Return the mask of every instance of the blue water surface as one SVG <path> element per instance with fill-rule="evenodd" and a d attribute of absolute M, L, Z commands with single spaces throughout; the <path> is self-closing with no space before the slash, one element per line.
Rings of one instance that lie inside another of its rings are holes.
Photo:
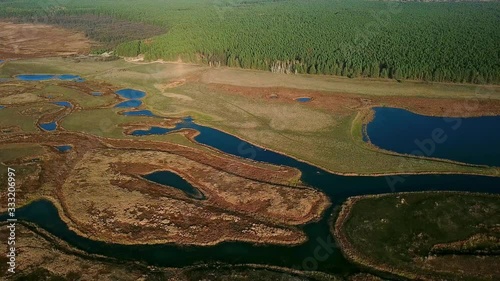
<path fill-rule="evenodd" d="M 72 108 L 73 106 L 70 102 L 64 101 L 60 101 L 56 102 L 53 102 L 54 104 L 65 107 Z"/>
<path fill-rule="evenodd" d="M 448 159 L 467 163 L 500 166 L 500 116 L 465 118 L 449 118 L 425 116 L 413 113 L 403 109 L 383 107 L 379 107 L 375 109 L 375 117 L 367 126 L 367 133 L 370 140 L 373 144 L 381 148 L 399 153 L 438 158 Z"/>
<path fill-rule="evenodd" d="M 137 100 L 129 100 L 122 102 L 114 106 L 117 108 L 133 108 L 141 106 L 142 102 L 143 101 Z"/>
<path fill-rule="evenodd" d="M 294 99 L 299 102 L 307 102 L 311 101 L 312 98 L 308 97 L 302 97 Z"/>
<path fill-rule="evenodd" d="M 47 74 L 25 74 L 23 75 L 17 75 L 16 78 L 23 81 L 43 81 L 55 79 L 56 77 L 55 75 Z"/>
<path fill-rule="evenodd" d="M 144 97 L 145 97 L 146 93 L 142 91 L 132 89 L 128 89 L 128 88 L 126 89 L 122 89 L 117 91 L 116 93 L 122 97 L 129 99 L 140 99 Z"/>
<path fill-rule="evenodd" d="M 48 131 L 52 131 L 56 130 L 57 126 L 56 122 L 52 122 L 50 123 L 40 123 L 39 125 L 43 130 Z"/>

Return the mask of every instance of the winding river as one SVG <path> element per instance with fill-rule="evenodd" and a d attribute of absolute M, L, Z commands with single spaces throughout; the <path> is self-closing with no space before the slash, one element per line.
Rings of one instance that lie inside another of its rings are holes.
<path fill-rule="evenodd" d="M 328 222 L 332 211 L 345 201 L 349 196 L 411 191 L 464 191 L 500 193 L 500 178 L 494 177 L 463 175 L 414 175 L 400 176 L 398 182 L 394 187 L 388 184 L 389 177 L 355 176 L 340 176 L 279 153 L 260 148 L 236 137 L 215 129 L 197 124 L 190 118 L 186 118 L 171 129 L 154 127 L 149 130 L 138 130 L 131 133 L 136 136 L 155 134 L 163 134 L 186 128 L 195 129 L 201 133 L 194 138 L 198 142 L 231 155 L 272 164 L 289 166 L 299 169 L 302 173 L 302 182 L 327 194 L 333 203 L 319 222 L 307 224 L 303 228 L 309 238 L 308 242 L 298 246 L 255 245 L 250 243 L 228 242 L 209 247 L 189 246 L 179 246 L 171 244 L 153 245 L 123 245 L 106 243 L 92 240 L 79 236 L 69 229 L 59 216 L 56 208 L 48 201 L 42 200 L 34 202 L 17 210 L 18 219 L 32 222 L 43 228 L 72 245 L 89 253 L 113 257 L 124 260 L 141 261 L 152 265 L 177 267 L 203 263 L 218 262 L 233 264 L 243 264 L 248 263 L 280 266 L 305 270 L 316 270 L 338 274 L 351 273 L 359 270 L 345 259 L 338 248 L 332 247 L 330 243 L 333 239 L 331 235 Z M 322 249 L 322 253 L 328 253 L 327 259 L 322 255 L 320 260 L 312 254 L 318 249 Z M 5 220 L 7 216 L 1 215 L 0 219 Z"/>

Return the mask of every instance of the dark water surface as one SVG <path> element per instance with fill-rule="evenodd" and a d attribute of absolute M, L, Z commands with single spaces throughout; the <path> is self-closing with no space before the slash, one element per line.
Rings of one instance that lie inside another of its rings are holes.
<path fill-rule="evenodd" d="M 468 163 L 495 166 L 500 166 L 500 116 L 465 118 L 450 118 L 423 116 L 401 109 L 381 107 L 375 109 L 375 119 L 367 125 L 367 133 L 371 142 L 378 147 L 395 152 L 414 155 L 448 159 Z"/>
<path fill-rule="evenodd" d="M 177 188 L 185 193 L 189 196 L 196 199 L 206 199 L 202 192 L 178 175 L 172 172 L 168 171 L 157 171 L 150 174 L 142 176 L 146 179 L 164 186 Z"/>
<path fill-rule="evenodd" d="M 63 152 L 67 152 L 71 150 L 72 150 L 72 146 L 68 145 L 63 145 L 61 146 L 56 146 L 56 149 L 58 149 L 58 151 Z"/>

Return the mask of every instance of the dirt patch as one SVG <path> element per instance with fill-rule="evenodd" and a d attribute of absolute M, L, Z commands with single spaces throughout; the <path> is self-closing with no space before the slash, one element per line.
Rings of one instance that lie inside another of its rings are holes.
<path fill-rule="evenodd" d="M 90 50 L 91 42 L 87 39 L 83 33 L 71 31 L 65 29 L 47 25 L 31 24 L 17 24 L 4 22 L 0 22 L 0 58 L 5 59 L 30 58 L 38 57 L 63 56 L 78 54 L 86 54 Z"/>

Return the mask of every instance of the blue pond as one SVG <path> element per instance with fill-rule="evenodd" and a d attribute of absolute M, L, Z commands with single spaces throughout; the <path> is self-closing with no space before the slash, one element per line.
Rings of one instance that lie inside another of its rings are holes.
<path fill-rule="evenodd" d="M 146 179 L 164 186 L 173 187 L 183 191 L 185 193 L 190 197 L 201 200 L 206 198 L 201 191 L 194 187 L 188 182 L 184 179 L 178 175 L 172 172 L 168 171 L 158 171 L 147 175 L 142 176 Z"/>
<path fill-rule="evenodd" d="M 1 105 L 0 104 L 0 109 L 4 109 L 6 107 Z"/>
<path fill-rule="evenodd" d="M 308 97 L 302 97 L 294 99 L 299 102 L 307 102 L 311 101 L 312 98 Z"/>
<path fill-rule="evenodd" d="M 153 117 L 155 116 L 151 111 L 147 110 L 140 110 L 136 111 L 130 111 L 124 112 L 121 114 L 128 116 L 149 116 Z"/>
<path fill-rule="evenodd" d="M 72 148 L 72 146 L 68 145 L 64 145 L 62 146 L 56 146 L 56 149 L 61 152 L 67 152 L 71 150 Z"/>
<path fill-rule="evenodd" d="M 53 79 L 57 76 L 53 75 L 47 74 L 27 74 L 25 75 L 17 75 L 16 78 L 23 81 L 44 81 Z"/>
<path fill-rule="evenodd" d="M 122 90 L 118 90 L 116 93 L 122 97 L 129 99 L 140 99 L 144 97 L 145 97 L 146 93 L 138 90 L 130 89 L 120 89 Z"/>
<path fill-rule="evenodd" d="M 381 107 L 375 109 L 375 119 L 367 125 L 367 133 L 371 142 L 378 147 L 395 152 L 436 158 L 441 158 L 468 163 L 496 166 L 500 166 L 500 116 L 465 118 L 433 117 L 420 115 L 401 109 Z"/>
<path fill-rule="evenodd" d="M 63 75 L 41 74 L 25 74 L 23 75 L 17 75 L 16 78 L 23 81 L 45 81 L 55 79 L 66 81 L 73 81 L 82 82 L 85 80 L 79 76 L 75 75 L 71 75 L 67 74 Z"/>
<path fill-rule="evenodd" d="M 100 92 L 92 92 L 92 95 L 95 96 L 102 96 L 102 93 Z"/>
<path fill-rule="evenodd" d="M 48 131 L 52 131 L 56 130 L 57 126 L 56 122 L 52 122 L 50 123 L 40 123 L 39 125 L 43 130 Z"/>
<path fill-rule="evenodd" d="M 143 101 L 137 100 L 129 100 L 120 103 L 114 106 L 117 108 L 133 108 L 141 106 L 142 102 Z"/>
<path fill-rule="evenodd" d="M 71 108 L 74 106 L 69 102 L 64 101 L 61 101 L 57 102 L 53 102 L 54 104 L 65 107 Z"/>
<path fill-rule="evenodd" d="M 0 60 L 0 64 L 4 63 L 5 61 L 4 60 Z"/>

